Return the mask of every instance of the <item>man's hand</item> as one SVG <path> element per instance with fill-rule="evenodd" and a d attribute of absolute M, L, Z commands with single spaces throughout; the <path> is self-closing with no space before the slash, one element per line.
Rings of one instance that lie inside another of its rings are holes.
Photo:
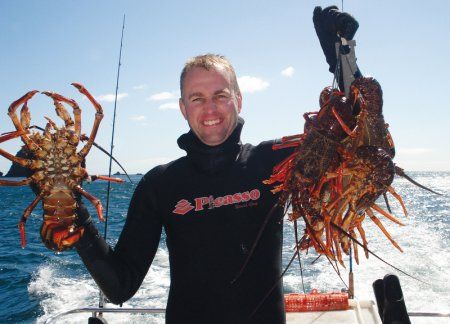
<path fill-rule="evenodd" d="M 318 6 L 314 9 L 313 16 L 313 23 L 327 62 L 329 65 L 329 71 L 333 73 L 335 72 L 337 60 L 336 55 L 335 43 L 339 41 L 339 36 L 348 40 L 352 40 L 359 26 L 359 25 L 355 18 L 349 14 L 344 12 L 340 12 L 336 6 L 330 6 L 324 9 Z"/>

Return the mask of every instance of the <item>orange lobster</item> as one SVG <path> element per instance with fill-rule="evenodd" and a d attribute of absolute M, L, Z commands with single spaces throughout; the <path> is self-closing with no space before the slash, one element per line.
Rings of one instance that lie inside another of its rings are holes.
<path fill-rule="evenodd" d="M 72 83 L 92 104 L 96 111 L 94 123 L 89 137 L 81 133 L 81 110 L 76 101 L 52 92 L 41 92 L 53 99 L 57 115 L 63 120 L 65 125 L 59 128 L 51 119 L 46 117 L 48 122 L 42 133 L 36 131 L 30 132 L 30 115 L 27 102 L 39 91 L 35 90 L 29 92 L 11 104 L 7 112 L 17 130 L 0 136 L 0 143 L 15 138 L 20 137 L 25 144 L 24 148 L 30 158 L 20 158 L 0 149 L 0 155 L 32 171 L 32 175 L 21 181 L 0 180 L 0 186 L 18 186 L 29 185 L 38 193 L 36 197 L 25 210 L 18 224 L 20 232 L 22 249 L 26 246 L 25 224 L 32 211 L 41 200 L 44 212 L 42 225 L 40 231 L 41 238 L 47 248 L 57 251 L 63 251 L 71 248 L 83 236 L 84 228 L 76 224 L 77 195 L 85 196 L 96 208 L 99 219 L 103 220 L 101 201 L 90 194 L 81 187 L 82 180 L 94 180 L 98 179 L 123 183 L 122 179 L 99 176 L 89 176 L 84 166 L 85 158 L 93 145 L 103 114 L 102 107 L 86 89 L 80 83 Z M 73 108 L 74 121 L 62 104 L 67 104 Z M 77 147 L 80 141 L 87 141 L 81 150 L 77 152 Z M 20 121 L 15 110 L 21 105 Z"/>

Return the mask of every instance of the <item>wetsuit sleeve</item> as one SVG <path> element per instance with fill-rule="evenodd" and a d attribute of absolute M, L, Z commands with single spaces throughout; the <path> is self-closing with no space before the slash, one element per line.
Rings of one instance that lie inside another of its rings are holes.
<path fill-rule="evenodd" d="M 77 251 L 85 265 L 99 287 L 111 302 L 117 304 L 124 302 L 133 296 L 140 286 L 152 262 L 157 250 L 162 230 L 162 223 L 157 211 L 155 193 L 150 183 L 150 178 L 147 174 L 138 185 L 131 200 L 126 221 L 118 242 L 114 250 L 105 242 L 92 222 L 88 221 L 85 225 L 85 233 L 76 246 Z"/>

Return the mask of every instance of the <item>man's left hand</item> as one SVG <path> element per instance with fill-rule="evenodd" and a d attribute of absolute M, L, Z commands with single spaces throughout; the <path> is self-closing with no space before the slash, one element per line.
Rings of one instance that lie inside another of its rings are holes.
<path fill-rule="evenodd" d="M 329 71 L 333 73 L 335 72 L 336 64 L 337 63 L 336 54 L 335 43 L 339 41 L 339 36 L 348 40 L 352 40 L 359 26 L 359 25 L 355 18 L 349 14 L 344 12 L 340 12 L 336 6 L 330 6 L 324 9 L 318 6 L 314 9 L 313 16 L 313 21 L 315 29 L 328 64 L 329 64 Z"/>

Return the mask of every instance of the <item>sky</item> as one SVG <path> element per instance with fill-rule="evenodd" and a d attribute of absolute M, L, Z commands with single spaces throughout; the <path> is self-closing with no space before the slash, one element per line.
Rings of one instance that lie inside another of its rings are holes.
<path fill-rule="evenodd" d="M 0 111 L 0 133 L 15 130 L 7 112 L 10 104 L 30 90 L 53 91 L 76 100 L 82 108 L 82 131 L 90 134 L 95 110 L 70 83 L 81 82 L 102 104 L 105 114 L 95 142 L 109 150 L 110 146 L 118 59 L 123 15 L 126 16 L 118 96 L 114 148 L 114 154 L 129 173 L 145 173 L 153 167 L 184 155 L 175 140 L 189 129 L 178 108 L 179 88 L 179 75 L 185 61 L 192 56 L 207 53 L 218 53 L 227 56 L 235 67 L 243 93 L 243 106 L 241 115 L 246 121 L 242 135 L 242 142 L 256 144 L 261 141 L 299 133 L 303 130 L 303 113 L 318 110 L 318 98 L 321 90 L 333 82 L 312 24 L 312 13 L 315 6 L 341 5 L 341 1 L 336 2 L 324 1 L 275 0 L 185 1 L 180 0 L 154 1 L 135 0 L 123 1 L 52 0 L 30 1 L 0 0 Z M 450 171 L 450 153 L 448 141 L 450 131 L 450 40 L 449 1 L 353 1 L 344 1 L 344 10 L 354 15 L 361 25 L 355 37 L 357 43 L 356 54 L 361 71 L 378 79 L 384 91 L 384 113 L 396 146 L 395 164 L 409 171 Z M 37 94 L 29 103 L 33 124 L 44 127 L 46 115 L 61 126 L 63 122 L 55 115 L 53 103 L 45 95 Z M 87 168 L 90 174 L 108 173 L 109 159 L 94 147 L 87 158 Z M 19 138 L 0 144 L 0 148 L 12 153 L 18 152 L 21 144 Z M 11 162 L 0 156 L 0 171 L 7 172 Z M 120 170 L 113 166 L 113 172 Z"/>

